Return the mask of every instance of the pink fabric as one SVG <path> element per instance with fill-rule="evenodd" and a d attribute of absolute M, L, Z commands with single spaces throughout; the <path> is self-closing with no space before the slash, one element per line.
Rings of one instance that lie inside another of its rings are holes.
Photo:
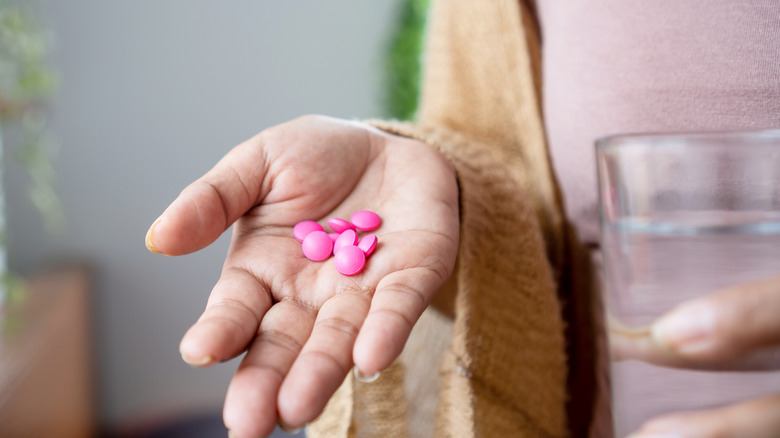
<path fill-rule="evenodd" d="M 543 68 L 543 110 L 554 169 L 562 185 L 568 216 L 573 219 L 581 240 L 597 244 L 599 231 L 597 204 L 594 141 L 601 136 L 631 132 L 689 131 L 780 127 L 780 3 L 776 0 L 600 0 L 581 2 L 538 0 L 537 4 L 542 32 Z"/>
<path fill-rule="evenodd" d="M 594 141 L 599 137 L 620 133 L 780 128 L 780 0 L 598 0 L 573 2 L 558 0 L 536 0 L 542 36 L 543 82 L 542 100 L 546 130 L 554 169 L 563 190 L 566 212 L 584 243 L 598 246 L 599 234 Z M 591 437 L 611 436 L 608 397 L 599 399 L 599 419 Z M 766 376 L 760 375 L 753 380 L 740 379 L 741 391 L 766 392 Z M 624 414 L 618 413 L 617 432 L 624 435 L 639 424 Z"/>

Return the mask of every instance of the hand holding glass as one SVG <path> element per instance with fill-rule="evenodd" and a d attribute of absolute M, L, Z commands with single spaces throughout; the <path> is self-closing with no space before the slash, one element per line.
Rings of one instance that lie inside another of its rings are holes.
<path fill-rule="evenodd" d="M 642 427 L 641 431 L 666 432 L 646 420 L 674 412 L 719 408 L 780 390 L 780 373 L 768 371 L 780 369 L 780 322 L 780 282 L 780 130 L 731 133 L 615 136 L 599 140 L 597 147 L 608 326 L 612 356 L 613 405 L 617 437 Z M 770 406 L 780 413 L 780 400 Z"/>

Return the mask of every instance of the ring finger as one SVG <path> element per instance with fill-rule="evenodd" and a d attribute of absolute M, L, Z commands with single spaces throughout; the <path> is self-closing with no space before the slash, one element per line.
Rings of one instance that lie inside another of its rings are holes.
<path fill-rule="evenodd" d="M 316 315 L 314 310 L 292 300 L 285 300 L 274 305 L 266 314 L 260 324 L 257 335 L 248 350 L 228 388 L 224 406 L 224 419 L 226 427 L 238 437 L 268 436 L 276 425 L 277 409 L 276 401 L 280 386 L 311 332 Z"/>

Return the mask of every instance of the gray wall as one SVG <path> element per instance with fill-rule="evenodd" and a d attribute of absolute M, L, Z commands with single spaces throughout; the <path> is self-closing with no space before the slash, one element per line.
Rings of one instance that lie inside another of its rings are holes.
<path fill-rule="evenodd" d="M 29 176 L 12 162 L 6 174 L 12 267 L 27 274 L 51 258 L 74 255 L 91 261 L 96 269 L 95 328 L 102 420 L 111 425 L 191 411 L 220 411 L 226 385 L 238 361 L 205 370 L 193 370 L 181 362 L 178 352 L 179 338 L 199 314 L 218 275 L 227 246 L 227 235 L 199 254 L 172 259 L 146 252 L 144 238 L 148 226 L 184 186 L 205 172 L 232 146 L 268 126 L 311 112 L 350 118 L 379 116 L 380 55 L 401 1 L 311 1 L 289 0 L 260 1 L 148 0 L 124 1 L 89 0 L 47 1 L 44 8 L 55 38 L 54 60 L 63 84 L 53 103 L 51 131 L 60 148 L 56 163 L 60 194 L 68 221 L 66 231 L 57 237 L 45 234 L 42 222 L 23 195 Z"/>

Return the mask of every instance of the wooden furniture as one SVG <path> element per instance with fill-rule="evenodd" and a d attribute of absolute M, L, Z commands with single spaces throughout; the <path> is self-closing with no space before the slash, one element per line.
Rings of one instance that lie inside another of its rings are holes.
<path fill-rule="evenodd" d="M 30 279 L 23 302 L 16 306 L 6 305 L 0 314 L 0 384 L 0 436 L 6 438 L 26 437 L 85 438 L 94 436 L 96 432 L 94 385 L 95 378 L 92 351 L 90 317 L 89 271 L 83 266 L 50 270 Z"/>

